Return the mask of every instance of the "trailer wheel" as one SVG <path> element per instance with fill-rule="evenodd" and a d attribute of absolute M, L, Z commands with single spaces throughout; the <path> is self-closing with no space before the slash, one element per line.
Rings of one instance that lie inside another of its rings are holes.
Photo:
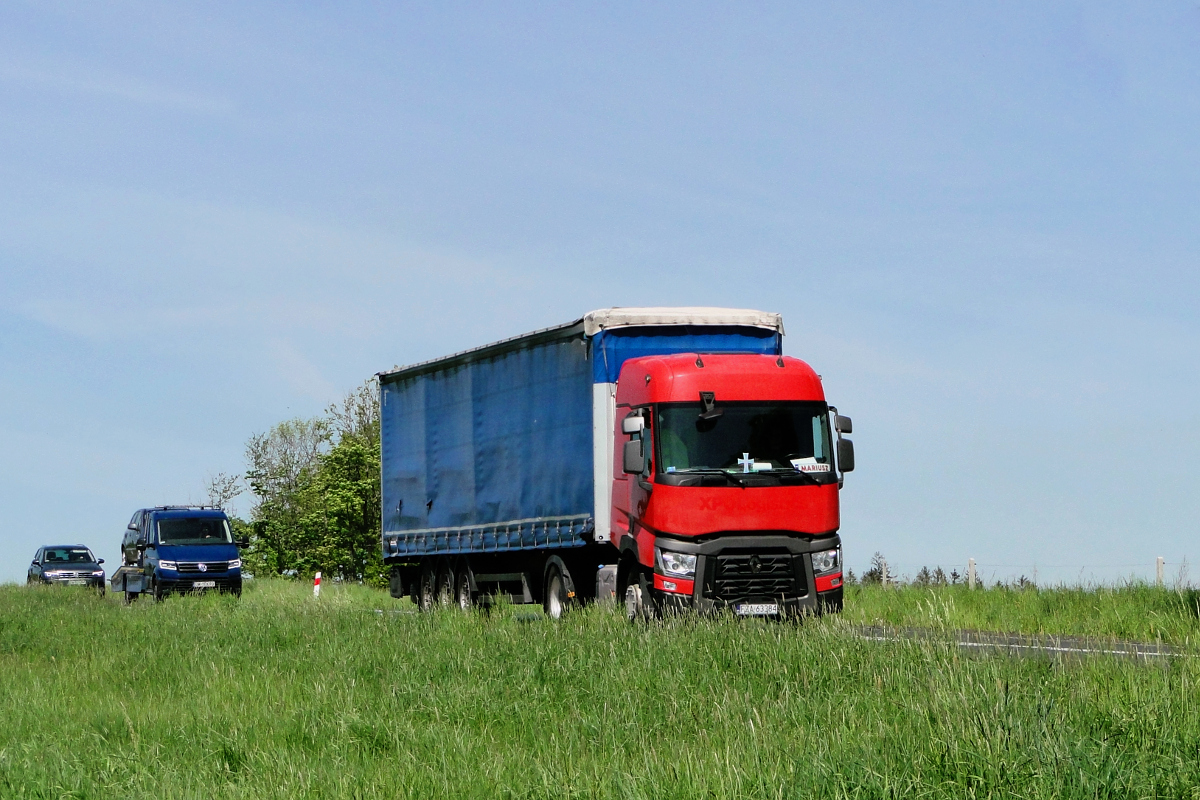
<path fill-rule="evenodd" d="M 455 594 L 454 573 L 448 560 L 442 559 L 438 567 L 436 585 L 436 603 L 443 608 L 448 608 L 452 606 L 455 600 Z"/>
<path fill-rule="evenodd" d="M 138 593 L 129 591 L 129 590 L 125 588 L 123 598 L 123 604 L 127 606 L 132 604 L 138 597 Z"/>
<path fill-rule="evenodd" d="M 564 575 L 562 567 L 557 563 L 551 563 L 547 569 L 543 597 L 543 604 L 544 612 L 553 619 L 560 619 L 571 609 L 574 604 L 568 588 L 568 578 Z"/>
<path fill-rule="evenodd" d="M 466 565 L 461 562 L 459 568 L 454 577 L 454 601 L 458 608 L 464 611 L 469 611 L 473 605 L 473 600 L 470 585 L 470 577 Z"/>
<path fill-rule="evenodd" d="M 427 559 L 421 563 L 421 570 L 416 592 L 417 598 L 418 610 L 422 612 L 428 612 L 432 610 L 435 602 L 436 580 L 432 562 Z"/>

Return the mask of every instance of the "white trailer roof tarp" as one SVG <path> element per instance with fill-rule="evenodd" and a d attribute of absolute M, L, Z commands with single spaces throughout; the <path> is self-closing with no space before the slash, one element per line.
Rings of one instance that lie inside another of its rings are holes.
<path fill-rule="evenodd" d="M 713 307 L 622 307 L 592 311 L 583 317 L 585 335 L 590 337 L 602 330 L 623 327 L 693 325 L 746 326 L 774 330 L 783 335 L 784 331 L 781 314 L 747 309 L 736 309 Z"/>

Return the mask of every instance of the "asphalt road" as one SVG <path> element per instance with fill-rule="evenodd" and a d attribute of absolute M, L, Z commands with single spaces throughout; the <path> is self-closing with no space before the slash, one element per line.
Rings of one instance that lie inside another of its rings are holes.
<path fill-rule="evenodd" d="M 868 626 L 857 629 L 863 638 L 874 641 L 889 642 L 914 640 L 949 641 L 965 651 L 984 653 L 1006 653 L 1014 656 L 1083 658 L 1090 657 L 1111 657 L 1149 662 L 1159 662 L 1173 658 L 1194 657 L 1168 645 L 1163 644 L 1074 636 L 1039 635 L 1035 636 L 983 631 L 943 631 L 915 628 L 892 628 Z"/>

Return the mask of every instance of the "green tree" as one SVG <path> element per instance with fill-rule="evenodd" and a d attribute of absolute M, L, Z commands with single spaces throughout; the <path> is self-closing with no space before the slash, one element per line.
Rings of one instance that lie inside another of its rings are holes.
<path fill-rule="evenodd" d="M 377 383 L 372 379 L 348 394 L 341 402 L 330 406 L 323 417 L 309 420 L 295 419 L 278 424 L 265 434 L 253 436 L 247 446 L 248 468 L 246 478 L 256 498 L 249 523 L 251 544 L 246 556 L 247 568 L 262 574 L 310 575 L 318 570 L 327 575 L 382 585 L 387 581 L 381 554 L 379 407 Z"/>

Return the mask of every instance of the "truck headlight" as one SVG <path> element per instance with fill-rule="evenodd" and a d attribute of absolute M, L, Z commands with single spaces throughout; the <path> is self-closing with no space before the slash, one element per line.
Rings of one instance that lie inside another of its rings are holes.
<path fill-rule="evenodd" d="M 655 552 L 656 566 L 661 574 L 687 578 L 692 578 L 695 573 L 697 555 L 662 550 L 656 547 Z"/>
<path fill-rule="evenodd" d="M 228 564 L 228 569 L 240 569 L 242 565 L 241 558 L 231 560 Z"/>
<path fill-rule="evenodd" d="M 812 560 L 813 570 L 815 574 L 822 574 L 841 571 L 841 549 L 837 548 L 829 550 L 816 552 L 812 553 Z"/>
<path fill-rule="evenodd" d="M 169 560 L 159 560 L 159 566 L 161 569 L 173 571 L 177 570 L 177 562 Z"/>

